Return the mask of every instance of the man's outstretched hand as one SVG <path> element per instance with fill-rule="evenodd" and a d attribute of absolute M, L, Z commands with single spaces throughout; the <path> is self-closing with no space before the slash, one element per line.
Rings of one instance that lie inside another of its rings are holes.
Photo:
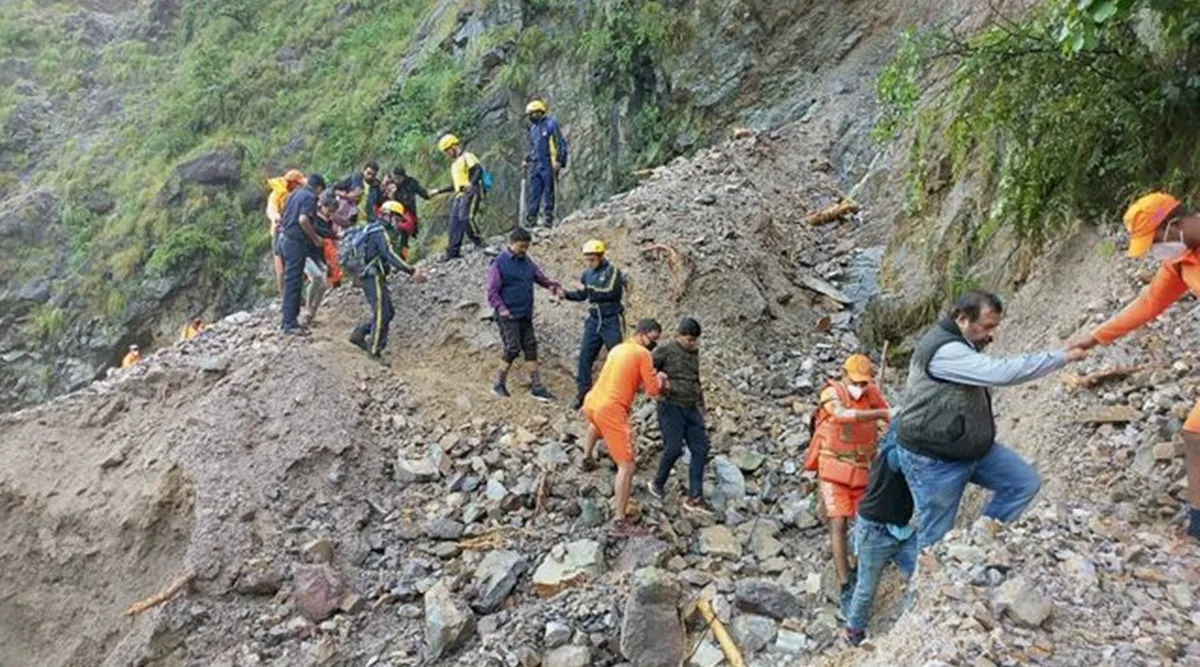
<path fill-rule="evenodd" d="M 417 268 L 411 275 L 411 280 L 415 283 L 419 284 L 423 283 L 427 281 L 429 276 L 425 269 Z"/>
<path fill-rule="evenodd" d="M 1085 359 L 1089 353 L 1087 348 L 1076 346 L 1074 347 L 1069 347 L 1066 352 L 1066 358 L 1068 362 L 1076 362 Z"/>
<path fill-rule="evenodd" d="M 1090 334 L 1082 334 L 1073 337 L 1067 341 L 1066 346 L 1069 350 L 1074 349 L 1089 350 L 1096 346 L 1099 342 L 1095 337 Z"/>

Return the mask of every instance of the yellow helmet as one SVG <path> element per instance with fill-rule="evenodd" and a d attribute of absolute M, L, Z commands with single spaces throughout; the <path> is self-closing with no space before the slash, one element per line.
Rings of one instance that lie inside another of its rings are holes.
<path fill-rule="evenodd" d="M 381 211 L 403 216 L 405 213 L 405 208 L 399 201 L 386 201 L 381 207 Z"/>
<path fill-rule="evenodd" d="M 527 104 L 525 111 L 526 115 L 536 112 L 548 113 L 548 106 L 540 99 L 535 99 Z"/>
<path fill-rule="evenodd" d="M 604 242 L 600 240 L 593 239 L 585 243 L 582 250 L 582 254 L 588 255 L 589 254 L 593 254 L 600 255 L 606 253 L 606 246 Z"/>
<path fill-rule="evenodd" d="M 459 138 L 452 134 L 446 134 L 439 139 L 438 144 L 438 149 L 441 151 L 445 151 L 454 146 L 459 144 L 460 142 Z"/>
<path fill-rule="evenodd" d="M 867 382 L 871 380 L 873 376 L 872 369 L 872 364 L 869 358 L 862 354 L 853 354 L 845 362 L 843 367 L 847 377 L 853 382 Z"/>

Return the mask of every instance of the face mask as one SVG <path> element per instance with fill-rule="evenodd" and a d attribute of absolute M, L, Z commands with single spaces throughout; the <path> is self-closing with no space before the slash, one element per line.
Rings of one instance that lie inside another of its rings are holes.
<path fill-rule="evenodd" d="M 1162 261 L 1170 261 L 1180 258 L 1188 249 L 1187 245 L 1181 242 L 1164 242 L 1155 244 L 1151 247 L 1150 254 L 1155 260 Z"/>
<path fill-rule="evenodd" d="M 864 388 L 858 385 L 851 384 L 847 388 L 848 392 L 852 399 L 857 400 L 861 399 L 865 392 Z"/>

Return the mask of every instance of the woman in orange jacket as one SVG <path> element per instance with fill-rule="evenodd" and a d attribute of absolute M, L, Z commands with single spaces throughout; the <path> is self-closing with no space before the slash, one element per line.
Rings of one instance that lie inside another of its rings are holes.
<path fill-rule="evenodd" d="M 1167 193 L 1155 192 L 1138 199 L 1124 214 L 1124 224 L 1130 235 L 1129 256 L 1137 258 L 1149 254 L 1162 265 L 1150 284 L 1137 299 L 1095 330 L 1074 339 L 1067 344 L 1069 348 L 1089 349 L 1099 344 L 1107 345 L 1154 319 L 1188 292 L 1200 295 L 1200 215 L 1186 210 L 1177 199 Z M 1180 435 L 1184 444 L 1189 506 L 1188 535 L 1200 541 L 1200 401 L 1197 401 L 1185 423 Z"/>

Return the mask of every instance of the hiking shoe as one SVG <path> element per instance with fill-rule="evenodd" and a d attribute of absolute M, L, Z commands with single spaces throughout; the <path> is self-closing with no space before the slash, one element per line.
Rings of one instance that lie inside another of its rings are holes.
<path fill-rule="evenodd" d="M 844 630 L 843 637 L 846 642 L 851 646 L 856 647 L 860 646 L 866 640 L 866 634 L 865 630 L 857 630 L 848 627 Z"/>
<path fill-rule="evenodd" d="M 504 383 L 495 383 L 492 388 L 492 393 L 497 396 L 506 398 L 511 396 Z"/>
<path fill-rule="evenodd" d="M 289 327 L 282 329 L 282 333 L 286 335 L 295 336 L 305 337 L 310 335 L 310 333 L 306 328 L 300 327 Z"/>
<path fill-rule="evenodd" d="M 687 512 L 698 515 L 707 517 L 711 517 L 715 516 L 715 511 L 711 505 L 703 498 L 687 498 L 682 505 L 682 509 Z"/>
<path fill-rule="evenodd" d="M 647 483 L 647 487 L 651 496 L 658 500 L 662 500 L 665 492 L 662 487 L 659 486 L 652 480 Z"/>
<path fill-rule="evenodd" d="M 552 402 L 556 400 L 556 397 L 543 385 L 539 385 L 532 388 L 531 395 L 536 399 L 543 402 Z"/>

